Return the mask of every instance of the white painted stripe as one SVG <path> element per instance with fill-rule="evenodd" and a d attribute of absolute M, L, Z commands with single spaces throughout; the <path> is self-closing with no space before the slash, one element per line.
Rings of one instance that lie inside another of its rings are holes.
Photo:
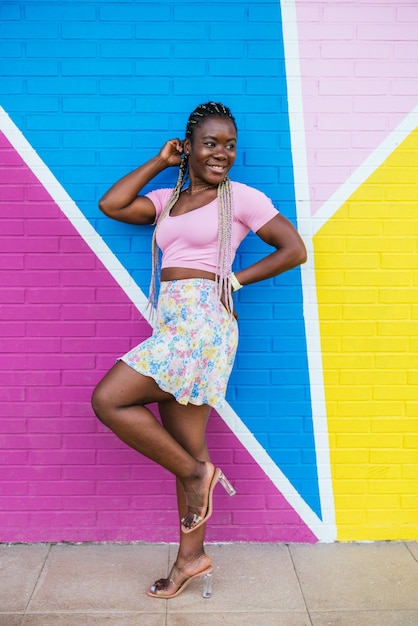
<path fill-rule="evenodd" d="M 321 527 L 311 526 L 320 541 L 334 541 L 336 537 L 336 523 L 331 468 L 321 349 L 312 235 L 312 225 L 305 132 L 302 87 L 299 57 L 299 43 L 295 0 L 281 0 L 283 38 L 285 55 L 290 127 L 298 229 L 307 247 L 308 261 L 301 268 L 305 326 L 310 383 L 311 403 L 320 500 L 323 521 Z"/>
<path fill-rule="evenodd" d="M 60 208 L 90 248 L 98 257 L 115 280 L 136 306 L 142 315 L 149 320 L 147 308 L 148 300 L 129 274 L 54 176 L 4 110 L 0 106 L 0 129 Z M 219 413 L 231 430 L 253 458 L 260 466 L 290 505 L 320 541 L 333 541 L 334 537 L 327 525 L 323 523 L 301 497 L 287 478 L 249 430 L 230 405 L 227 402 L 225 408 Z"/>
<path fill-rule="evenodd" d="M 400 123 L 349 177 L 338 189 L 324 204 L 315 215 L 313 219 L 314 234 L 321 228 L 350 197 L 384 162 L 394 151 L 418 126 L 418 105 Z"/>

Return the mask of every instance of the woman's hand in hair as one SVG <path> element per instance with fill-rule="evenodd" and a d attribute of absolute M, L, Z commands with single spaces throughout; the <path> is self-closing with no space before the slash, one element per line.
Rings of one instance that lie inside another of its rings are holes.
<path fill-rule="evenodd" d="M 175 138 L 167 141 L 161 149 L 159 153 L 160 158 L 166 161 L 168 167 L 173 166 L 178 166 L 180 165 L 183 152 L 183 141 L 177 138 Z"/>

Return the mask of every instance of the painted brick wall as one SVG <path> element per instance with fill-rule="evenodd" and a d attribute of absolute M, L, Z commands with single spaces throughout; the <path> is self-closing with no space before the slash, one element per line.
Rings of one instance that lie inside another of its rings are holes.
<path fill-rule="evenodd" d="M 406 361 L 415 359 L 413 286 L 416 282 L 413 240 L 403 250 L 375 249 L 388 215 L 375 212 L 375 202 L 396 203 L 415 225 L 414 186 L 417 153 L 415 141 L 395 153 L 404 164 L 391 179 L 383 164 L 414 129 L 416 100 L 414 28 L 418 12 L 410 3 L 378 2 L 189 2 L 3 0 L 0 6 L 1 45 L 0 120 L 1 308 L 0 541 L 93 540 L 175 541 L 177 535 L 173 482 L 167 473 L 123 446 L 95 420 L 88 401 L 93 387 L 118 356 L 151 332 L 144 313 L 150 266 L 150 228 L 133 228 L 104 218 L 97 209 L 97 199 L 113 181 L 154 154 L 168 137 L 182 136 L 189 111 L 206 99 L 220 99 L 233 109 L 239 128 L 239 155 L 232 177 L 267 192 L 281 211 L 299 227 L 311 252 L 308 265 L 276 279 L 246 288 L 239 292 L 240 346 L 224 412 L 211 414 L 208 439 L 215 463 L 221 465 L 238 490 L 234 500 L 217 493 L 208 540 L 308 541 L 342 539 L 416 538 L 418 533 L 414 507 L 416 435 L 414 376 Z M 397 355 L 393 393 L 379 399 L 388 372 L 375 380 L 376 363 L 400 332 L 408 358 Z M 371 277 L 372 290 L 355 279 L 388 251 L 393 265 L 389 283 L 382 288 L 380 275 Z M 269 250 L 252 234 L 240 248 L 235 266 L 245 266 Z M 363 310 L 367 300 L 369 320 L 348 327 L 343 323 L 356 307 Z M 399 302 L 398 277 L 408 275 L 409 283 Z M 154 185 L 172 184 L 174 174 L 165 171 Z M 392 315 L 385 317 L 379 307 L 391 297 Z M 374 421 L 376 406 L 384 406 L 385 422 Z M 379 178 L 379 190 L 365 181 L 373 174 Z M 366 201 L 369 215 L 354 225 Z M 365 379 L 357 387 L 355 373 L 364 370 Z M 367 433 L 386 432 L 386 436 L 363 438 Z"/>

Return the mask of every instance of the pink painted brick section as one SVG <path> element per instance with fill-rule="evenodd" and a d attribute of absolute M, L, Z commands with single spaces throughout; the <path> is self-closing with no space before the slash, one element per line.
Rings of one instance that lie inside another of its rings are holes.
<path fill-rule="evenodd" d="M 418 99 L 418 82 L 415 77 L 418 58 L 417 34 L 418 8 L 417 3 L 384 3 L 372 0 L 352 3 L 296 0 L 298 22 L 301 78 L 304 104 L 308 173 L 312 213 L 316 212 L 379 145 L 385 138 L 416 106 Z M 342 148 L 337 138 L 343 130 L 363 134 L 362 140 L 355 139 L 348 150 Z M 335 136 L 334 150 L 330 149 L 328 131 Z"/>
<path fill-rule="evenodd" d="M 174 481 L 168 473 L 127 447 L 97 421 L 90 406 L 91 392 L 97 382 L 121 354 L 150 334 L 150 327 L 26 166 L 0 133 L 1 192 L 0 201 L 0 220 L 5 226 L 0 267 L 0 280 L 3 287 L 1 317 L 5 331 L 1 340 L 0 373 L 3 383 L 0 395 L 0 462 L 4 467 L 0 496 L 0 541 L 176 541 L 178 525 Z M 296 540 L 314 542 L 316 538 L 267 478 L 217 414 L 212 414 L 207 438 L 216 464 L 220 464 L 235 484 L 240 494 L 234 499 L 225 496 L 219 486 L 216 491 L 216 509 L 208 533 L 208 540 Z M 255 521 L 260 512 L 267 518 L 262 526 Z"/>

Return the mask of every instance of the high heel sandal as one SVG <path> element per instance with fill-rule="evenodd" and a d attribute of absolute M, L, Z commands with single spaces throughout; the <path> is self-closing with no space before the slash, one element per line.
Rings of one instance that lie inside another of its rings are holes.
<path fill-rule="evenodd" d="M 203 578 L 203 590 L 202 597 L 206 599 L 210 598 L 212 594 L 212 567 L 210 566 L 199 572 L 191 576 L 187 576 L 174 564 L 167 579 L 160 579 L 153 584 L 147 591 L 147 594 L 152 597 L 167 599 L 175 597 L 182 593 L 193 579 L 199 578 Z M 166 584 L 168 587 L 169 582 L 176 586 L 174 593 L 164 593 Z M 162 586 L 159 591 L 158 586 Z"/>
<path fill-rule="evenodd" d="M 214 488 L 219 481 L 227 493 L 231 496 L 235 495 L 236 492 L 234 488 L 220 469 L 216 468 L 214 471 L 211 482 L 209 487 L 207 499 L 205 504 L 202 508 L 202 510 L 206 511 L 203 517 L 196 514 L 193 514 L 191 521 L 191 526 L 188 527 L 183 523 L 189 518 L 186 516 L 181 519 L 181 531 L 186 534 L 194 531 L 202 525 L 211 517 L 213 509 L 212 499 Z M 198 505 L 193 505 L 193 497 L 196 501 L 197 496 L 201 498 L 201 494 L 186 492 L 186 497 L 187 503 L 189 507 L 197 508 Z"/>

